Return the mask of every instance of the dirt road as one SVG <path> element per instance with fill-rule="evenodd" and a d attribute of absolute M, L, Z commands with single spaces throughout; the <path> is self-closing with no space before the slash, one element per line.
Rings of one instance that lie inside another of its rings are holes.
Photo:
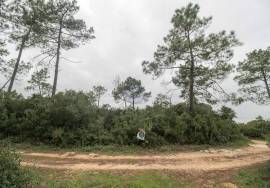
<path fill-rule="evenodd" d="M 212 149 L 199 151 L 195 152 L 179 153 L 168 155 L 145 155 L 141 156 L 127 155 L 112 156 L 93 154 L 79 154 L 72 152 L 68 152 L 63 154 L 57 153 L 32 153 L 20 152 L 23 158 L 22 165 L 27 166 L 33 166 L 43 168 L 70 170 L 148 170 L 164 170 L 187 171 L 191 172 L 194 171 L 205 171 L 228 170 L 241 168 L 264 162 L 270 160 L 270 148 L 262 141 L 253 141 L 253 144 L 247 147 L 233 150 L 223 149 Z"/>

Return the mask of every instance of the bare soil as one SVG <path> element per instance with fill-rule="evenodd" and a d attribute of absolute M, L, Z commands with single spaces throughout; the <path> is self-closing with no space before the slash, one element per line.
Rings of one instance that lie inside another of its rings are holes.
<path fill-rule="evenodd" d="M 186 172 L 190 173 L 195 172 L 228 171 L 243 168 L 270 160 L 270 149 L 264 141 L 252 141 L 254 142 L 247 147 L 239 149 L 211 149 L 192 152 L 184 152 L 167 155 L 142 155 L 138 156 L 134 155 L 120 155 L 114 156 L 94 154 L 95 153 L 83 154 L 73 152 L 59 153 L 56 152 L 52 153 L 20 152 L 23 159 L 21 163 L 24 166 L 33 166 L 39 168 L 75 171 L 81 170 L 90 171 L 114 171 L 118 170 L 122 171 L 133 170 L 160 170 Z"/>

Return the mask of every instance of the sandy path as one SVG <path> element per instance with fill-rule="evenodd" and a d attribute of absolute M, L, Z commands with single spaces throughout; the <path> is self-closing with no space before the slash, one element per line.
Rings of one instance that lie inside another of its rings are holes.
<path fill-rule="evenodd" d="M 233 150 L 228 150 L 224 149 L 216 150 L 212 149 L 195 152 L 181 153 L 177 153 L 170 155 L 148 155 L 138 156 L 126 155 L 112 156 L 92 154 L 79 154 L 72 152 L 62 154 L 56 153 L 26 153 L 22 152 L 23 160 L 21 164 L 25 166 L 33 166 L 41 168 L 61 169 L 70 170 L 167 170 L 190 171 L 202 171 L 225 170 L 235 169 L 252 165 L 270 160 L 270 148 L 262 141 L 255 141 L 249 146 L 244 148 Z"/>

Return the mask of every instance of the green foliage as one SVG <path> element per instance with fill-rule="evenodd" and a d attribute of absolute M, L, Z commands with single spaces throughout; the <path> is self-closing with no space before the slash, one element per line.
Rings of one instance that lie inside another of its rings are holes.
<path fill-rule="evenodd" d="M 6 45 L 4 40 L 0 39 L 0 71 L 1 73 L 5 72 L 5 66 L 4 66 L 6 62 L 5 57 L 6 56 L 10 53 L 8 51 L 5 47 L 5 45 Z M 1 32 L 1 27 L 0 30 Z"/>
<path fill-rule="evenodd" d="M 165 174 L 163 174 L 152 172 L 142 173 L 134 175 L 124 175 L 118 174 L 118 175 L 107 173 L 92 173 L 86 172 L 73 175 L 64 176 L 59 174 L 55 172 L 42 172 L 35 170 L 33 171 L 38 174 L 37 181 L 33 183 L 32 187 L 43 188 L 63 188 L 61 187 L 70 188 L 90 188 L 111 187 L 124 188 L 128 187 L 137 188 L 154 188 L 158 187 L 175 188 L 175 187 L 180 188 L 188 188 L 195 187 L 191 184 L 185 183 L 180 180 Z"/>
<path fill-rule="evenodd" d="M 239 173 L 237 177 L 235 177 L 235 181 L 236 181 L 240 188 L 266 188 L 270 187 L 270 163 L 268 162 L 262 166 L 261 165 L 252 169 L 243 170 Z"/>
<path fill-rule="evenodd" d="M 158 106 L 160 106 L 165 108 L 170 106 L 171 104 L 171 98 L 163 94 L 158 94 L 157 97 L 156 97 L 154 102 L 153 105 Z"/>
<path fill-rule="evenodd" d="M 257 118 L 257 119 L 241 125 L 241 129 L 240 129 L 243 134 L 248 137 L 254 138 L 258 138 L 262 139 L 268 134 L 270 134 L 270 121 L 264 120 L 261 117 Z"/>
<path fill-rule="evenodd" d="M 30 80 L 28 82 L 29 85 L 24 89 L 28 90 L 33 91 L 39 95 L 44 96 L 49 96 L 52 87 L 51 86 L 48 82 L 47 84 L 47 80 L 49 77 L 48 68 L 44 68 L 40 70 L 33 73 Z"/>
<path fill-rule="evenodd" d="M 28 176 L 27 172 L 20 167 L 20 160 L 17 154 L 12 150 L 6 147 L 2 146 L 0 150 L 0 182 L 1 188 L 23 188 L 27 186 L 29 184 L 30 180 L 29 176 Z"/>
<path fill-rule="evenodd" d="M 175 74 L 172 78 L 172 82 L 181 89 L 181 96 L 189 100 L 190 109 L 193 113 L 193 106 L 195 102 L 195 98 L 200 99 L 209 103 L 215 103 L 219 101 L 217 95 L 222 96 L 226 99 L 230 98 L 219 85 L 232 70 L 233 66 L 227 62 L 233 57 L 233 52 L 232 48 L 240 44 L 232 30 L 228 35 L 225 31 L 208 34 L 207 29 L 210 24 L 212 19 L 211 17 L 203 18 L 199 17 L 200 5 L 190 3 L 185 7 L 176 10 L 171 21 L 173 27 L 164 39 L 164 45 L 158 45 L 156 52 L 154 54 L 154 61 L 144 61 L 142 64 L 144 73 L 156 76 L 161 76 L 166 70 L 176 69 Z"/>
<path fill-rule="evenodd" d="M 47 24 L 49 34 L 53 40 L 48 40 L 46 45 L 55 49 L 60 42 L 61 48 L 66 50 L 78 47 L 81 44 L 83 44 L 89 40 L 95 38 L 93 34 L 94 31 L 92 27 L 87 28 L 86 24 L 84 20 L 75 18 L 75 14 L 77 14 L 80 8 L 78 4 L 77 0 L 49 0 L 47 5 L 50 10 L 51 15 L 48 19 L 48 26 Z M 60 33 L 60 39 L 58 37 Z"/>
<path fill-rule="evenodd" d="M 50 12 L 50 16 L 48 18 L 48 22 L 46 26 L 47 28 L 48 35 L 50 38 L 46 40 L 46 45 L 42 46 L 47 50 L 44 51 L 48 54 L 52 56 L 52 59 L 56 58 L 55 63 L 54 80 L 52 90 L 52 95 L 53 97 L 56 93 L 58 78 L 59 66 L 61 57 L 60 56 L 62 49 L 67 50 L 78 47 L 82 44 L 84 44 L 88 41 L 95 38 L 93 34 L 95 30 L 91 27 L 88 29 L 84 20 L 75 18 L 75 14 L 78 14 L 79 8 L 77 0 L 49 0 L 47 4 L 49 8 Z M 65 58 L 63 58 L 66 60 L 71 61 Z"/>
<path fill-rule="evenodd" d="M 247 54 L 247 58 L 241 62 L 238 63 L 237 70 L 238 74 L 234 79 L 237 81 L 241 88 L 240 87 L 240 92 L 241 92 L 243 96 L 242 96 L 245 100 L 249 100 L 259 104 L 266 104 L 270 103 L 270 62 L 270 47 L 269 47 L 265 50 L 260 49 L 258 50 L 254 50 L 251 52 Z"/>
<path fill-rule="evenodd" d="M 14 68 L 16 64 L 16 58 L 15 60 L 14 58 L 9 60 L 4 63 L 3 62 L 2 68 L 3 76 L 7 78 L 7 79 L 11 79 L 9 78 L 11 77 L 14 70 Z M 32 67 L 32 64 L 28 62 L 21 61 L 16 71 L 16 76 L 15 80 L 19 80 L 22 77 L 27 74 Z"/>
<path fill-rule="evenodd" d="M 133 109 L 134 107 L 135 109 L 135 104 L 140 103 L 143 101 L 147 101 L 151 96 L 151 92 L 146 92 L 144 86 L 143 88 L 142 84 L 140 80 L 137 80 L 131 77 L 128 77 L 124 82 L 120 83 L 119 82 L 112 92 L 112 94 L 115 100 L 118 101 L 123 100 L 125 103 L 125 108 L 126 106 L 126 102 L 130 103 Z"/>
<path fill-rule="evenodd" d="M 16 81 L 16 76 L 20 69 L 24 69 L 24 66 L 21 66 L 21 59 L 24 49 L 31 47 L 36 47 L 40 45 L 45 43 L 44 39 L 45 39 L 44 25 L 46 25 L 48 14 L 45 1 L 43 0 L 34 0 L 36 1 L 28 0 L 16 0 L 12 1 L 8 1 L 8 6 L 7 4 L 8 9 L 7 13 L 4 18 L 9 25 L 12 29 L 9 36 L 10 41 L 16 44 L 16 50 L 19 50 L 16 60 L 10 62 L 12 63 L 14 62 L 12 73 L 10 80 L 8 90 L 9 94 L 12 90 L 13 86 L 15 79 Z M 27 64 L 29 68 L 29 63 Z"/>
<path fill-rule="evenodd" d="M 102 97 L 107 91 L 108 90 L 104 87 L 100 85 L 96 85 L 98 86 L 93 86 L 93 91 L 95 99 L 96 97 L 97 102 L 97 106 L 99 107 L 101 95 Z"/>
<path fill-rule="evenodd" d="M 167 144 L 214 144 L 230 142 L 239 137 L 238 127 L 232 119 L 232 116 L 226 116 L 212 110 L 211 106 L 204 104 L 196 104 L 196 115 L 193 117 L 188 113 L 186 104 L 173 105 L 170 107 L 164 107 L 157 105 L 143 109 L 127 109 L 123 110 L 108 108 L 99 108 L 96 106 L 92 96 L 87 93 L 71 91 L 61 92 L 50 98 L 35 95 L 29 98 L 25 99 L 15 94 L 7 99 L 0 102 L 0 138 L 13 138 L 18 142 L 23 142 L 41 143 L 58 146 L 79 146 L 110 145 L 114 144 L 121 145 L 132 145 L 137 144 L 136 134 L 139 128 L 144 128 L 146 132 L 146 140 L 143 146 L 159 146 Z"/>

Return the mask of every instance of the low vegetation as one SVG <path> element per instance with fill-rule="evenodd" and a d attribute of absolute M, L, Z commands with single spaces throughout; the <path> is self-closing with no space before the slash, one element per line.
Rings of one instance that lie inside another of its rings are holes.
<path fill-rule="evenodd" d="M 257 117 L 256 120 L 251 121 L 246 123 L 247 124 L 240 124 L 240 129 L 244 136 L 246 136 L 250 138 L 257 139 L 262 139 L 269 140 L 270 134 L 270 122 L 269 120 L 265 120 L 261 117 Z"/>
<path fill-rule="evenodd" d="M 2 115 L 0 121 L 0 137 L 3 139 L 8 138 L 16 142 L 42 143 L 48 145 L 67 147 L 76 146 L 113 145 L 132 145 L 137 144 L 136 135 L 138 128 L 144 128 L 146 132 L 146 139 L 145 146 L 158 146 L 170 144 L 224 144 L 235 140 L 241 137 L 239 129 L 237 125 L 233 120 L 234 115 L 231 109 L 224 107 L 219 111 L 214 111 L 211 106 L 204 104 L 196 104 L 196 114 L 193 118 L 188 112 L 188 107 L 183 103 L 166 107 L 158 104 L 141 109 L 115 109 L 104 106 L 100 108 L 93 102 L 87 93 L 71 91 L 60 92 L 52 98 L 37 96 L 33 96 L 26 99 L 14 93 L 13 97 L 5 100 L 0 103 L 0 112 Z"/>
<path fill-rule="evenodd" d="M 16 152 L 5 146 L 3 147 L 2 145 L 0 152 L 0 184 L 2 188 L 18 188 L 25 187 L 29 184 L 31 179 L 30 178 L 29 172 L 21 168 L 20 164 L 20 160 Z"/>
<path fill-rule="evenodd" d="M 149 172 L 133 173 L 125 174 L 120 172 L 118 173 L 106 173 L 84 172 L 76 174 L 65 174 L 65 172 L 57 171 L 59 172 L 51 171 L 42 171 L 33 169 L 36 175 L 33 179 L 31 187 L 36 188 L 63 188 L 61 187 L 70 188 L 85 188 L 92 187 L 90 188 L 108 187 L 127 188 L 125 187 L 140 188 L 152 188 L 157 187 L 176 188 L 191 188 L 196 186 L 183 180 L 178 179 L 170 175 L 167 175 L 156 172 Z"/>
<path fill-rule="evenodd" d="M 268 163 L 244 170 L 241 171 L 234 179 L 235 183 L 241 188 L 266 188 L 270 187 L 270 162 L 268 162 Z"/>

